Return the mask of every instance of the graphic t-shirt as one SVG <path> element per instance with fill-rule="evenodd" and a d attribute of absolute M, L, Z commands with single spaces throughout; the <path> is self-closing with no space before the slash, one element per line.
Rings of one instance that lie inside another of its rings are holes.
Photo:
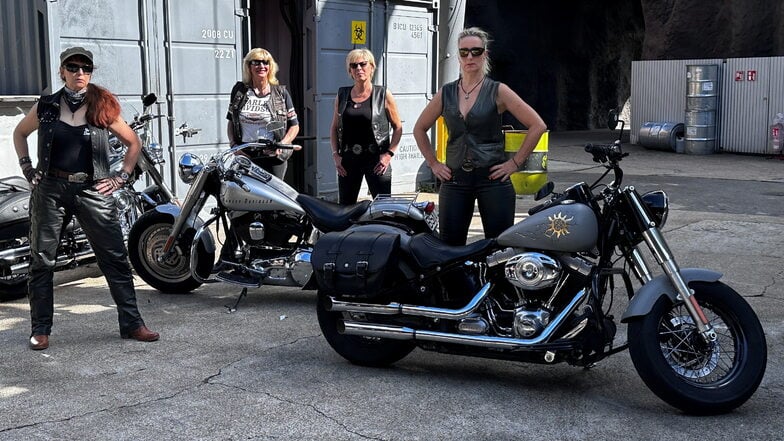
<path fill-rule="evenodd" d="M 247 95 L 248 99 L 240 111 L 240 119 L 242 130 L 242 142 L 253 142 L 258 140 L 260 135 L 265 133 L 267 124 L 273 120 L 270 108 L 270 103 L 271 93 L 261 97 L 257 96 L 253 90 L 248 90 Z"/>

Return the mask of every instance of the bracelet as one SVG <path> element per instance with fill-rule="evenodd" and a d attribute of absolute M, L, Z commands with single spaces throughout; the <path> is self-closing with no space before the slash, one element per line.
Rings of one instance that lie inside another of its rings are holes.
<path fill-rule="evenodd" d="M 32 162 L 31 158 L 29 156 L 25 156 L 20 158 L 19 159 L 19 165 L 21 166 L 25 164 L 31 164 Z"/>
<path fill-rule="evenodd" d="M 520 165 L 516 162 L 514 157 L 514 155 L 511 159 L 517 168 L 519 169 Z"/>

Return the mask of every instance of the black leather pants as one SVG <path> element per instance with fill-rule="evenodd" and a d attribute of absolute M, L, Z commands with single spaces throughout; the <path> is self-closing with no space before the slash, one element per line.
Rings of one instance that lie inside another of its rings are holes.
<path fill-rule="evenodd" d="M 29 290 L 32 327 L 32 335 L 50 335 L 53 318 L 53 274 L 60 235 L 66 216 L 75 216 L 86 235 L 95 254 L 99 268 L 107 280 L 110 292 L 117 306 L 120 333 L 128 333 L 144 325 L 137 306 L 132 274 L 127 258 L 127 253 L 118 221 L 113 196 L 103 196 L 88 183 L 70 183 L 63 179 L 45 177 L 32 191 L 30 206 L 31 226 L 30 236 L 31 256 Z"/>
<path fill-rule="evenodd" d="M 392 167 L 390 163 L 383 175 L 378 175 L 373 171 L 379 162 L 379 157 L 378 153 L 364 152 L 358 156 L 349 151 L 342 154 L 342 164 L 347 173 L 347 176 L 338 176 L 339 198 L 340 205 L 352 205 L 357 202 L 363 178 L 364 176 L 373 199 L 379 194 L 391 194 L 392 172 Z"/>

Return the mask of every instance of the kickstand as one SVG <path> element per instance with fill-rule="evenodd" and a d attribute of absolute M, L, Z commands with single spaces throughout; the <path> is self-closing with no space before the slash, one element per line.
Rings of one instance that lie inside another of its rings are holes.
<path fill-rule="evenodd" d="M 223 305 L 229 310 L 226 312 L 230 313 L 235 312 L 237 311 L 237 307 L 240 302 L 244 296 L 245 297 L 247 294 L 247 289 L 248 291 L 247 287 L 243 288 L 239 296 L 233 306 Z"/>

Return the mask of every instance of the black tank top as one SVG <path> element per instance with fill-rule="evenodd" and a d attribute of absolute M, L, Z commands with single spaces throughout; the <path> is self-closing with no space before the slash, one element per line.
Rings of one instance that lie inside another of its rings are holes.
<path fill-rule="evenodd" d="M 350 97 L 342 116 L 343 120 L 343 144 L 350 147 L 356 144 L 366 147 L 375 143 L 375 140 L 372 129 L 372 98 L 369 98 L 363 102 L 359 103 L 355 103 Z"/>
<path fill-rule="evenodd" d="M 52 143 L 50 163 L 52 167 L 68 172 L 85 172 L 92 175 L 92 145 L 90 135 L 90 131 L 87 125 L 72 126 L 62 121 L 58 121 L 55 126 Z"/>

